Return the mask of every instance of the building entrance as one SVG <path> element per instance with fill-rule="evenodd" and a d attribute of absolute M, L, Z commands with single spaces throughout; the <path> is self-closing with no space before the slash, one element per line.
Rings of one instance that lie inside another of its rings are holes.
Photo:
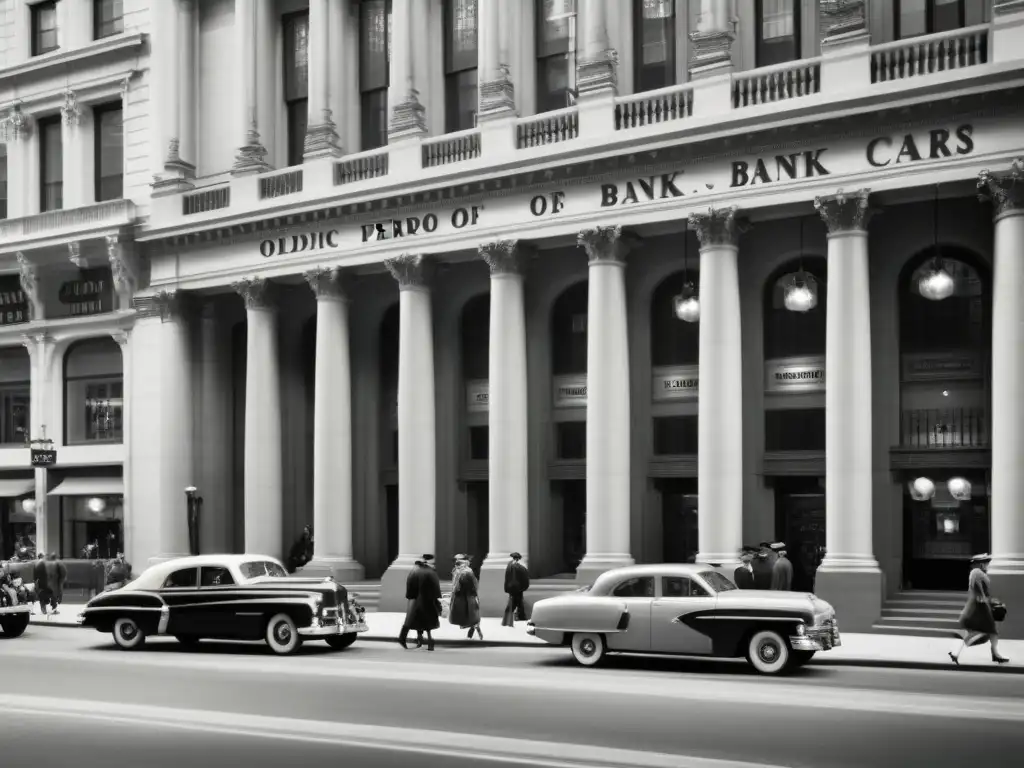
<path fill-rule="evenodd" d="M 694 563 L 699 549 L 698 532 L 698 513 L 697 482 L 696 478 L 671 478 L 656 481 L 656 488 L 661 496 L 662 524 L 662 562 Z"/>
<path fill-rule="evenodd" d="M 819 478 L 777 478 L 775 487 L 776 505 L 776 537 L 787 544 L 789 558 L 793 565 L 793 591 L 813 592 L 815 575 L 825 553 L 826 541 L 826 518 L 824 489 Z"/>
<path fill-rule="evenodd" d="M 472 555 L 472 568 L 479 577 L 480 568 L 488 553 L 489 547 L 489 484 L 485 482 L 469 482 L 467 486 L 467 511 L 466 532 L 467 554 Z M 510 553 L 498 553 L 503 557 Z"/>
<path fill-rule="evenodd" d="M 562 573 L 575 573 L 586 552 L 586 480 L 564 480 L 553 482 L 553 503 L 556 509 L 560 508 L 561 536 L 562 545 L 561 558 L 561 566 L 558 570 Z"/>

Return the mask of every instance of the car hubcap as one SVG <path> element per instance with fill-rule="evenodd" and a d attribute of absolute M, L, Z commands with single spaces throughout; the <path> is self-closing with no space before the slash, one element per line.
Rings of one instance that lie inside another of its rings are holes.
<path fill-rule="evenodd" d="M 774 663 L 777 659 L 779 654 L 779 650 L 775 644 L 770 642 L 767 642 L 762 644 L 759 650 L 759 656 L 762 661 L 768 664 Z"/>
<path fill-rule="evenodd" d="M 596 645 L 591 639 L 585 639 L 581 644 L 581 653 L 586 656 L 591 656 L 595 653 L 596 649 Z"/>
<path fill-rule="evenodd" d="M 291 638 L 291 631 L 288 625 L 283 623 L 277 625 L 275 633 L 275 637 L 278 642 L 282 644 L 287 644 Z"/>
<path fill-rule="evenodd" d="M 136 632 L 134 625 L 130 624 L 123 624 L 121 630 L 121 634 L 122 638 L 129 641 L 135 636 Z"/>

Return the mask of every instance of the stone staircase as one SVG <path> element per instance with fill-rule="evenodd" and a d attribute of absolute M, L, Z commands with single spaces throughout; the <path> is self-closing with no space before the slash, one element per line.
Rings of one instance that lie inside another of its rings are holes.
<path fill-rule="evenodd" d="M 528 607 L 540 599 L 554 596 L 575 590 L 578 586 L 573 579 L 561 578 L 532 580 L 530 589 L 526 594 L 526 600 Z M 345 585 L 350 594 L 356 594 L 361 605 L 369 612 L 377 612 L 379 604 L 381 585 L 379 581 L 355 582 Z M 442 593 L 451 591 L 451 581 L 441 581 Z"/>
<path fill-rule="evenodd" d="M 957 620 L 967 598 L 964 592 L 916 591 L 901 591 L 886 600 L 883 606 L 881 618 L 873 625 L 873 632 L 880 634 L 949 638 L 962 636 Z"/>

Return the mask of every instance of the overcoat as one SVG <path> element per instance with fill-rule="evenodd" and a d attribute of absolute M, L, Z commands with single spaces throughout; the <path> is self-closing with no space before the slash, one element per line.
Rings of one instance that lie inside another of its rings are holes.
<path fill-rule="evenodd" d="M 406 596 L 408 603 L 405 625 L 408 629 L 420 632 L 436 629 L 441 625 L 439 620 L 441 591 L 439 577 L 434 569 L 418 562 L 407 578 Z"/>
<path fill-rule="evenodd" d="M 734 570 L 734 582 L 739 589 L 755 589 L 755 578 L 752 570 L 743 565 L 741 565 Z"/>
<path fill-rule="evenodd" d="M 470 568 L 463 568 L 458 570 L 454 576 L 449 615 L 449 623 L 465 629 L 477 626 L 480 622 L 480 611 L 478 595 L 478 581 Z"/>
<path fill-rule="evenodd" d="M 969 581 L 968 598 L 964 608 L 959 618 L 959 625 L 966 630 L 991 635 L 997 635 L 997 628 L 990 602 L 990 580 L 987 574 L 979 568 L 975 568 L 970 572 Z"/>
<path fill-rule="evenodd" d="M 793 580 L 793 565 L 786 557 L 778 557 L 773 566 L 772 572 L 771 589 L 779 591 L 791 591 Z"/>

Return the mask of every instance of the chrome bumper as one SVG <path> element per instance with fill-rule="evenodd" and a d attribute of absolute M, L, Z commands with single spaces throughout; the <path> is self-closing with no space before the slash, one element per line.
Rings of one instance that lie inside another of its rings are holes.
<path fill-rule="evenodd" d="M 526 631 L 528 635 L 535 636 L 536 634 L 536 628 L 532 621 L 528 621 L 527 624 Z"/>
<path fill-rule="evenodd" d="M 363 621 L 355 624 L 337 624 L 324 626 L 319 623 L 315 623 L 307 627 L 298 629 L 300 635 L 306 637 L 326 637 L 354 633 L 360 633 L 367 632 L 369 628 Z"/>
<path fill-rule="evenodd" d="M 833 622 L 832 626 L 811 628 L 801 635 L 794 635 L 789 637 L 792 650 L 809 651 L 827 651 L 842 644 L 838 628 Z"/>

